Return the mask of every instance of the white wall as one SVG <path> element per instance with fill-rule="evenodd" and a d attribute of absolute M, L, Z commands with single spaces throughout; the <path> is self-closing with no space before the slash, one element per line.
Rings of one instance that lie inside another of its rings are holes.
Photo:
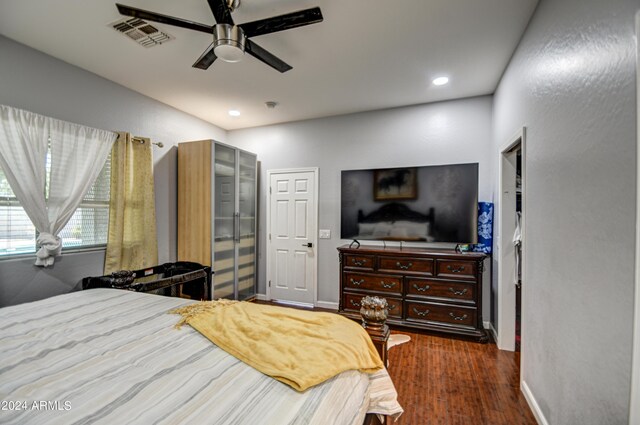
<path fill-rule="evenodd" d="M 296 122 L 228 132 L 228 142 L 258 154 L 261 167 L 259 235 L 264 235 L 266 228 L 266 171 L 272 169 L 307 167 L 319 167 L 320 178 L 319 193 L 319 229 L 331 229 L 331 240 L 318 239 L 318 300 L 337 303 L 339 298 L 339 268 L 337 247 L 349 241 L 340 241 L 340 171 L 348 169 L 392 167 L 475 162 L 479 162 L 479 200 L 491 200 L 493 174 L 490 162 L 492 97 L 487 96 L 474 98 Z M 266 293 L 266 248 L 264 236 L 260 241 L 259 276 L 258 292 Z"/>
<path fill-rule="evenodd" d="M 640 7 L 638 0 L 542 0 L 539 5 L 494 97 L 494 155 L 522 125 L 527 127 L 525 252 L 526 272 L 523 281 L 522 377 L 540 407 L 540 412 L 549 424 L 624 424 L 628 422 L 630 381 L 633 301 L 636 179 L 636 126 L 634 14 Z"/>
<path fill-rule="evenodd" d="M 225 141 L 226 131 L 98 76 L 0 36 L 0 103 L 60 119 L 103 129 L 126 131 L 165 143 L 164 149 L 154 147 L 154 162 L 159 262 L 175 261 L 176 250 L 177 208 L 176 187 L 177 147 L 173 146 L 181 141 L 208 138 Z M 104 259 L 104 251 L 88 253 L 63 255 L 50 270 L 33 266 L 34 259 L 0 260 L 0 307 L 47 297 L 70 291 L 82 277 L 101 275 Z"/>

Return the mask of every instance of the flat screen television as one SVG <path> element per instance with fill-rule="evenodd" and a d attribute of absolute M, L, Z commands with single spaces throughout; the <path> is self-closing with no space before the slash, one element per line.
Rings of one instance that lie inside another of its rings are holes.
<path fill-rule="evenodd" d="M 346 170 L 341 172 L 341 239 L 412 241 L 420 242 L 477 243 L 478 163 L 357 170 Z"/>

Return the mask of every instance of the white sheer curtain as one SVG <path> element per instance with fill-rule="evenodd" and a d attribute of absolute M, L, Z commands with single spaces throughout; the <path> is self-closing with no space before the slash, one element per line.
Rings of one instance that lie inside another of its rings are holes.
<path fill-rule="evenodd" d="M 61 254 L 62 242 L 58 234 L 69 220 L 100 172 L 108 156 L 113 143 L 117 137 L 116 133 L 73 124 L 0 104 L 0 164 L 16 197 L 33 223 L 39 234 L 37 241 L 36 265 L 47 267 L 54 264 L 54 256 Z M 51 158 L 48 197 L 46 193 L 46 159 L 49 146 Z"/>

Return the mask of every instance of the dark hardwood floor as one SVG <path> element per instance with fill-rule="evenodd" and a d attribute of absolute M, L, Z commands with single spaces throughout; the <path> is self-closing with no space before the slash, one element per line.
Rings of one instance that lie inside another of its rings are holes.
<path fill-rule="evenodd" d="M 519 354 L 498 350 L 494 343 L 482 344 L 407 332 L 391 331 L 410 335 L 412 341 L 391 348 L 389 352 L 389 372 L 397 388 L 399 400 L 405 411 L 396 424 L 400 425 L 463 424 L 511 425 L 524 424 L 537 424 L 519 388 Z"/>
<path fill-rule="evenodd" d="M 519 353 L 498 350 L 494 343 L 483 344 L 403 331 L 393 329 L 392 334 L 400 333 L 411 336 L 411 341 L 391 348 L 389 352 L 389 371 L 398 392 L 398 398 L 405 411 L 395 425 L 536 425 L 535 419 L 519 388 Z M 255 301 L 261 303 L 293 307 L 271 302 Z M 334 312 L 326 309 L 312 308 L 312 310 Z"/>

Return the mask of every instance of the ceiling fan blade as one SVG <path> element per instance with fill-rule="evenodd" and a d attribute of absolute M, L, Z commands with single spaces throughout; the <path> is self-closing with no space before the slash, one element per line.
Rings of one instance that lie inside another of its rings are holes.
<path fill-rule="evenodd" d="M 216 21 L 216 23 L 220 24 L 224 23 L 227 24 L 234 25 L 234 23 L 226 0 L 207 0 Z"/>
<path fill-rule="evenodd" d="M 246 23 L 239 25 L 243 30 L 247 37 L 252 37 L 286 30 L 316 23 L 322 22 L 323 18 L 321 11 L 319 7 L 308 9 L 268 18 Z"/>
<path fill-rule="evenodd" d="M 214 27 L 203 24 L 169 16 L 124 5 L 116 3 L 119 13 L 123 15 L 139 18 L 144 20 L 156 22 L 207 33 L 212 35 Z"/>
<path fill-rule="evenodd" d="M 259 60 L 272 67 L 282 73 L 286 72 L 292 69 L 292 67 L 266 50 L 261 47 L 251 40 L 247 39 L 245 42 L 245 51 L 253 56 Z"/>
<path fill-rule="evenodd" d="M 192 66 L 192 67 L 204 70 L 207 70 L 213 63 L 217 58 L 214 52 L 214 43 L 212 43 L 198 59 Z"/>

